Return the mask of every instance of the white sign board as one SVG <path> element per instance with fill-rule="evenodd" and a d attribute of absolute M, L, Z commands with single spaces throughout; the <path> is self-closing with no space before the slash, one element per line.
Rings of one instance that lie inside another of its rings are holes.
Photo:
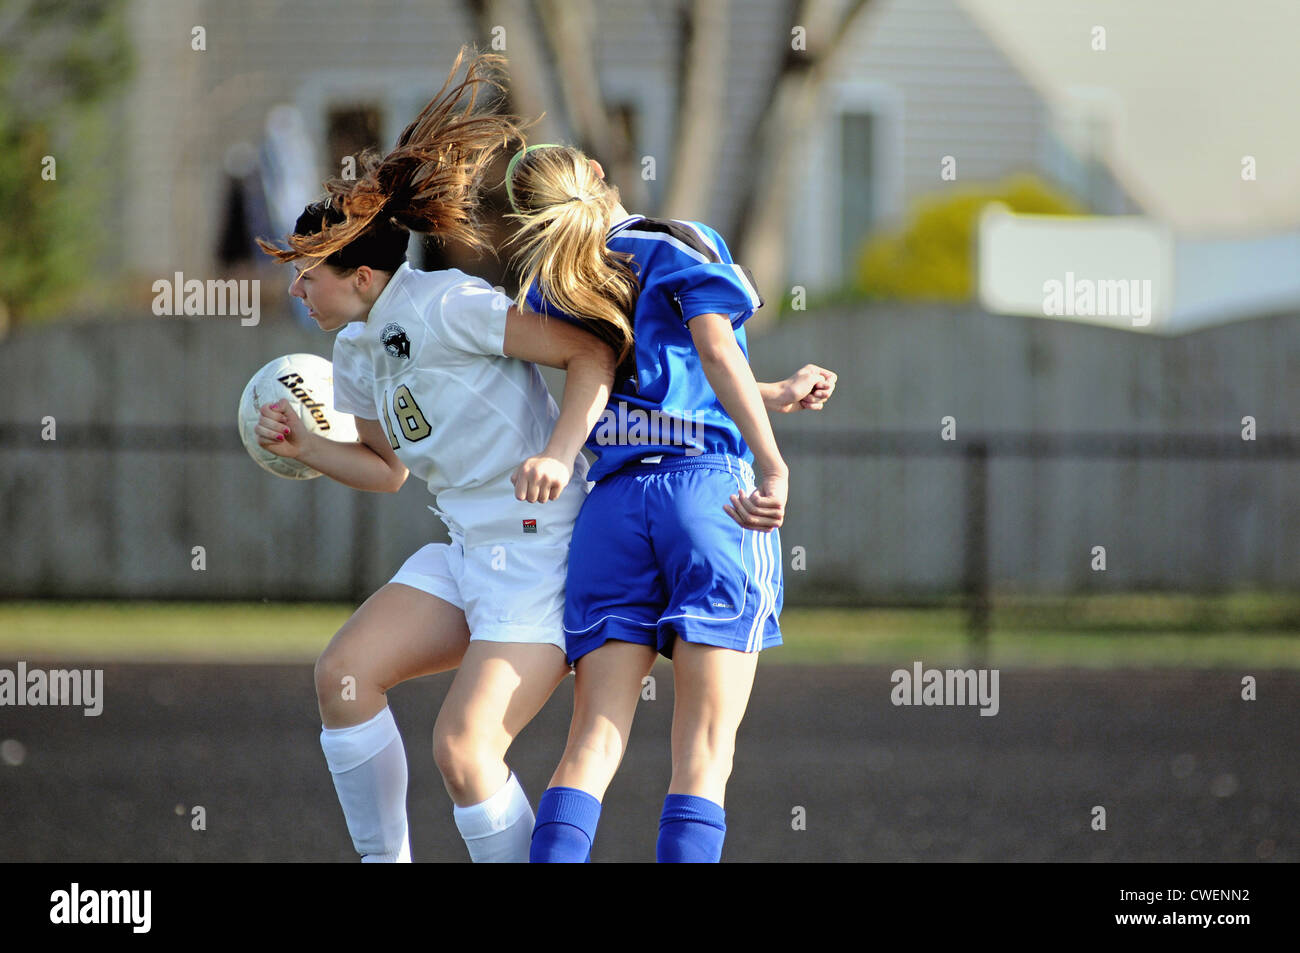
<path fill-rule="evenodd" d="M 978 230 L 978 283 L 981 306 L 990 312 L 1026 315 L 1087 322 L 1140 331 L 1155 331 L 1166 321 L 1171 305 L 1173 273 L 1173 241 L 1166 228 L 1141 217 L 1026 215 L 1013 213 L 997 202 L 983 209 Z"/>

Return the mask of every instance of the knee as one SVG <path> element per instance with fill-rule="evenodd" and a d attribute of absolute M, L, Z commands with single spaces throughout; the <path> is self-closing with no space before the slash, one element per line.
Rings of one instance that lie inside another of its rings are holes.
<path fill-rule="evenodd" d="M 318 704 L 322 712 L 338 710 L 349 702 L 356 700 L 359 678 L 358 668 L 347 654 L 331 646 L 321 654 L 315 665 L 314 676 Z"/>
<path fill-rule="evenodd" d="M 487 765 L 502 760 L 505 752 L 498 752 L 485 740 L 467 729 L 448 726 L 440 722 L 435 725 L 433 740 L 433 753 L 435 762 L 447 788 L 454 798 L 460 796 L 473 787 Z"/>
<path fill-rule="evenodd" d="M 701 725 L 699 729 L 688 733 L 682 745 L 673 753 L 673 768 L 675 774 L 683 773 L 708 777 L 724 781 L 730 777 L 733 769 L 735 749 L 735 737 L 733 733 L 708 725 Z"/>
<path fill-rule="evenodd" d="M 566 748 L 565 760 L 578 763 L 590 768 L 611 773 L 616 770 L 624 752 L 625 742 L 621 734 L 611 725 L 606 722 L 586 726 L 571 737 Z"/>

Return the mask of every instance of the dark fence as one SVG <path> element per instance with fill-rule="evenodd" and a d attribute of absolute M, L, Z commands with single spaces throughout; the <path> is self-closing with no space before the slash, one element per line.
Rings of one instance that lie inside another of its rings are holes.
<path fill-rule="evenodd" d="M 775 428 L 792 470 L 789 516 L 783 530 L 788 604 L 965 605 L 975 634 L 986 631 L 989 606 L 1001 594 L 1063 595 L 1151 590 L 1209 593 L 1238 589 L 1300 590 L 1300 480 L 1296 412 L 1300 404 L 1300 318 L 1282 315 L 1166 340 L 1088 326 L 941 309 L 881 309 L 806 318 L 750 342 L 758 376 L 774 380 L 809 360 L 839 371 L 840 388 L 827 411 L 776 417 Z M 237 399 L 251 372 L 275 355 L 301 350 L 329 355 L 330 337 L 268 320 L 247 329 L 230 320 L 194 319 L 60 326 L 20 333 L 0 345 L 0 596 L 70 598 L 360 599 L 384 582 L 416 547 L 445 537 L 424 487 L 410 483 L 395 497 L 360 493 L 322 479 L 301 483 L 268 476 L 245 456 L 234 428 Z M 41 439 L 44 418 L 56 419 L 57 440 Z M 1245 416 L 1257 422 L 1258 439 L 1241 439 Z M 1105 547 L 1106 570 L 1095 569 L 1092 552 Z M 955 440 L 941 437 L 945 419 L 953 420 Z"/>

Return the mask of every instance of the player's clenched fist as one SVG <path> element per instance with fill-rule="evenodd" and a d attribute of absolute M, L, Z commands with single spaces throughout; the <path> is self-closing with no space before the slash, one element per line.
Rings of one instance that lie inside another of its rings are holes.
<path fill-rule="evenodd" d="M 808 364 L 780 383 L 781 391 L 768 407 L 771 411 L 783 413 L 791 413 L 802 409 L 821 410 L 834 391 L 838 375 L 831 371 L 813 364 Z"/>
<path fill-rule="evenodd" d="M 287 410 L 286 401 L 282 400 L 260 406 L 259 421 L 255 429 L 259 445 L 278 456 L 296 458 L 302 450 L 308 432 L 306 427 L 298 415 Z"/>
<path fill-rule="evenodd" d="M 730 495 L 730 504 L 723 507 L 730 517 L 744 528 L 768 532 L 782 525 L 788 490 L 788 477 L 780 474 L 764 476 L 761 485 L 749 495 L 735 494 Z"/>
<path fill-rule="evenodd" d="M 521 501 L 544 503 L 558 498 L 572 476 L 572 466 L 552 457 L 542 456 L 534 456 L 524 461 L 512 475 L 511 480 L 515 488 L 515 498 Z"/>

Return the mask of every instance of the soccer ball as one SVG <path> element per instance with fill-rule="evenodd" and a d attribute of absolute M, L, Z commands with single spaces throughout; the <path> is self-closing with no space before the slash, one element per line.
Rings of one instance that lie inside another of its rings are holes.
<path fill-rule="evenodd" d="M 340 442 L 356 442 L 357 433 L 353 416 L 336 411 L 333 406 L 332 363 L 314 354 L 298 353 L 283 356 L 270 361 L 255 374 L 244 389 L 239 406 L 239 430 L 242 442 L 253 460 L 265 470 L 283 478 L 304 480 L 321 476 L 320 472 L 294 459 L 278 456 L 259 446 L 255 431 L 262 405 L 284 399 L 288 399 L 290 411 L 297 413 L 310 431 Z"/>

